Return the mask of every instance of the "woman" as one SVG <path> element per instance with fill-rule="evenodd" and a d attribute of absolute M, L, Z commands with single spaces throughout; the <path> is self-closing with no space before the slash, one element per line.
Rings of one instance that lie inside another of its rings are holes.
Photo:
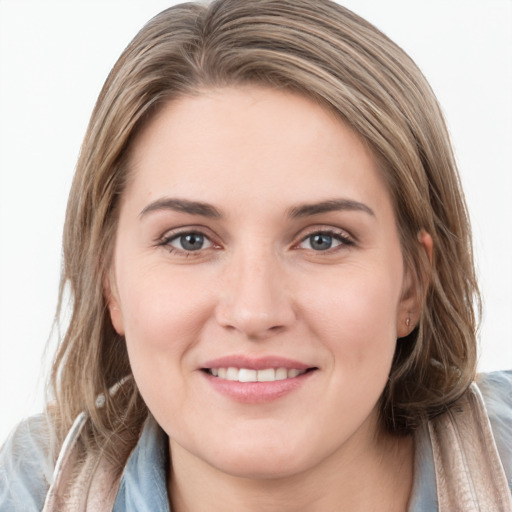
<path fill-rule="evenodd" d="M 188 3 L 165 11 L 148 23 L 126 49 L 109 76 L 93 112 L 70 195 L 64 237 L 64 267 L 61 295 L 69 288 L 73 298 L 72 320 L 56 355 L 52 377 L 55 398 L 45 416 L 22 425 L 2 450 L 11 488 L 5 491 L 1 509 L 68 510 L 397 510 L 512 510 L 508 481 L 512 476 L 510 376 L 504 373 L 475 380 L 476 351 L 474 301 L 478 301 L 467 212 L 443 118 L 434 95 L 417 67 L 398 47 L 363 19 L 329 1 L 223 0 L 205 7 Z"/>

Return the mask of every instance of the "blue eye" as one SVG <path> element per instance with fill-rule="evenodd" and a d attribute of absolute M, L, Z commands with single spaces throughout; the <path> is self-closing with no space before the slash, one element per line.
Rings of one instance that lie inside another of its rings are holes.
<path fill-rule="evenodd" d="M 168 240 L 165 244 L 177 249 L 188 252 L 192 252 L 211 247 L 212 243 L 206 236 L 200 233 L 194 232 L 188 233 L 183 233 Z"/>
<path fill-rule="evenodd" d="M 319 251 L 327 250 L 331 248 L 333 244 L 333 237 L 330 235 L 322 233 L 318 233 L 310 236 L 309 239 L 309 243 L 312 249 Z"/>
<path fill-rule="evenodd" d="M 326 251 L 343 245 L 350 246 L 354 243 L 347 237 L 339 233 L 323 232 L 315 232 L 303 239 L 300 245 L 301 248 L 309 249 L 315 251 Z"/>

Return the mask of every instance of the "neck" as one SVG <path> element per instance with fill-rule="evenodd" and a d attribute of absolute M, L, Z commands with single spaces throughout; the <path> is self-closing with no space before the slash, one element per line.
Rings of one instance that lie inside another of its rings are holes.
<path fill-rule="evenodd" d="M 370 450 L 366 447 L 334 454 L 316 466 L 300 473 L 279 478 L 255 479 L 231 475 L 221 471 L 192 455 L 171 441 L 172 467 L 169 477 L 169 491 L 172 512 L 223 512 L 228 509 L 243 512 L 268 512 L 278 510 L 317 512 L 328 510 L 349 510 L 353 512 L 376 510 L 384 512 L 402 512 L 406 510 L 412 486 L 414 449 L 412 437 L 396 437 L 380 434 Z"/>

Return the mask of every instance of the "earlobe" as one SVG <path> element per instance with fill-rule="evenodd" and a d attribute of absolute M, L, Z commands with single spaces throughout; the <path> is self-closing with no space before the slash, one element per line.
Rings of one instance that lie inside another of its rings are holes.
<path fill-rule="evenodd" d="M 397 338 L 401 338 L 410 334 L 416 326 L 420 315 L 420 300 L 417 280 L 411 275 L 411 271 L 406 271 L 406 272 L 400 305 L 397 317 Z"/>
<path fill-rule="evenodd" d="M 112 286 L 110 277 L 105 277 L 104 288 L 105 297 L 109 311 L 110 316 L 112 324 L 115 330 L 120 336 L 124 336 L 124 326 L 123 317 L 119 302 L 117 295 L 117 290 L 115 284 Z"/>

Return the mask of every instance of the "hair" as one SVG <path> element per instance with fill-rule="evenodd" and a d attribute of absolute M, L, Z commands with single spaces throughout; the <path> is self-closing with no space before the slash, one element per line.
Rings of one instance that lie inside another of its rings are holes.
<path fill-rule="evenodd" d="M 110 320 L 105 293 L 118 220 L 118 205 L 128 178 L 130 145 L 140 130 L 168 101 L 208 89 L 249 84 L 293 91 L 322 104 L 353 129 L 373 152 L 393 201 L 405 265 L 419 283 L 422 307 L 419 323 L 409 336 L 399 339 L 389 378 L 379 404 L 383 429 L 396 434 L 409 433 L 427 419 L 439 414 L 465 392 L 476 373 L 476 335 L 479 294 L 475 276 L 469 218 L 450 141 L 439 104 L 427 81 L 407 54 L 374 26 L 342 6 L 328 0 L 218 0 L 208 5 L 186 3 L 167 9 L 148 22 L 126 48 L 109 75 L 97 100 L 79 157 L 68 203 L 63 241 L 64 261 L 57 318 L 62 317 L 67 290 L 71 299 L 71 318 L 56 355 L 51 376 L 51 388 L 56 404 L 54 412 L 61 441 L 77 415 L 84 410 L 89 414 L 96 441 L 108 451 L 112 440 L 136 438 L 148 411 L 133 380 L 124 339 L 115 332 Z M 434 249 L 431 262 L 417 238 L 422 229 L 432 236 Z M 114 395 L 109 389 L 124 378 L 124 383 Z M 104 396 L 102 407 L 97 406 L 97 396 Z"/>

